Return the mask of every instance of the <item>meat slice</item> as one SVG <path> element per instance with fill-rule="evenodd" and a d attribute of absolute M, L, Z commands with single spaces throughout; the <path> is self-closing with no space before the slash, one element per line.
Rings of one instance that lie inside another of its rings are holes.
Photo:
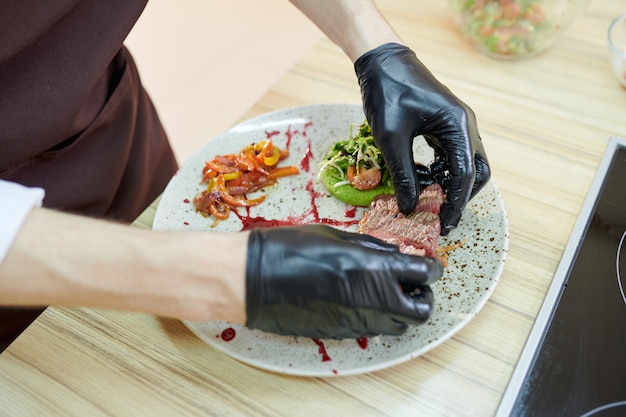
<path fill-rule="evenodd" d="M 358 226 L 358 232 L 370 235 L 391 244 L 397 245 L 401 252 L 413 255 L 424 256 L 437 256 L 435 252 L 441 229 L 439 217 L 439 212 L 445 197 L 440 184 L 434 184 L 427 187 L 420 192 L 418 205 L 415 211 L 407 216 L 399 211 L 394 195 L 382 195 L 375 198 L 372 202 Z"/>

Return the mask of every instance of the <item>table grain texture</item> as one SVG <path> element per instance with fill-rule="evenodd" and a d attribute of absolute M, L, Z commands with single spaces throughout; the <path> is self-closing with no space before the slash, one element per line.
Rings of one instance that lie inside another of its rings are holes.
<path fill-rule="evenodd" d="M 397 366 L 369 374 L 331 378 L 292 377 L 263 371 L 238 362 L 201 342 L 179 321 L 141 314 L 80 308 L 50 308 L 0 356 L 0 416 L 315 416 L 493 416 L 552 279 L 610 136 L 626 136 L 626 90 L 620 86 L 609 66 L 606 36 L 610 20 L 626 10 L 626 2 L 615 0 L 592 0 L 586 11 L 550 51 L 532 59 L 510 62 L 490 59 L 476 52 L 457 32 L 445 1 L 411 0 L 379 0 L 378 5 L 394 27 L 436 77 L 474 109 L 495 180 L 505 202 L 510 228 L 510 244 L 506 266 L 493 295 L 475 318 L 455 336 L 427 354 Z M 240 121 L 274 110 L 298 105 L 331 103 L 360 103 L 360 94 L 351 63 L 337 47 L 323 38 L 241 117 Z M 137 219 L 133 226 L 150 228 L 158 200 Z"/>

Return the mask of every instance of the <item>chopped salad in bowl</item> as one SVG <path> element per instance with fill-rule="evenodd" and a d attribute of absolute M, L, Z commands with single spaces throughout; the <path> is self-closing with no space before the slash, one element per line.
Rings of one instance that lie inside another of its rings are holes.
<path fill-rule="evenodd" d="M 455 20 L 461 31 L 480 51 L 491 57 L 509 59 L 515 59 L 533 56 L 550 48 L 565 31 L 589 2 L 589 0 L 449 0 Z"/>

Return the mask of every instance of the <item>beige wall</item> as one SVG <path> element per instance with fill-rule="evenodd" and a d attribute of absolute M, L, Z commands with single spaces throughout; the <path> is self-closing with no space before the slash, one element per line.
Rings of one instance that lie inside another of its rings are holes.
<path fill-rule="evenodd" d="M 159 112 L 180 163 L 184 162 L 193 152 L 234 124 L 255 100 L 259 97 L 309 48 L 324 35 L 286 0 L 152 0 L 127 40 L 127 45 L 137 60 L 141 77 Z"/>

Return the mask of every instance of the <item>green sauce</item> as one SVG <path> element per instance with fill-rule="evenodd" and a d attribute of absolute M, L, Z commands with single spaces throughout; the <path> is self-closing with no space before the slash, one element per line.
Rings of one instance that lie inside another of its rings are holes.
<path fill-rule="evenodd" d="M 351 184 L 346 184 L 335 187 L 336 183 L 343 180 L 337 175 L 334 174 L 335 170 L 331 167 L 326 167 L 322 172 L 320 178 L 325 187 L 332 196 L 345 203 L 356 206 L 367 207 L 376 196 L 384 194 L 394 194 L 394 190 L 390 182 L 381 184 L 371 189 L 362 191 L 355 189 Z"/>

